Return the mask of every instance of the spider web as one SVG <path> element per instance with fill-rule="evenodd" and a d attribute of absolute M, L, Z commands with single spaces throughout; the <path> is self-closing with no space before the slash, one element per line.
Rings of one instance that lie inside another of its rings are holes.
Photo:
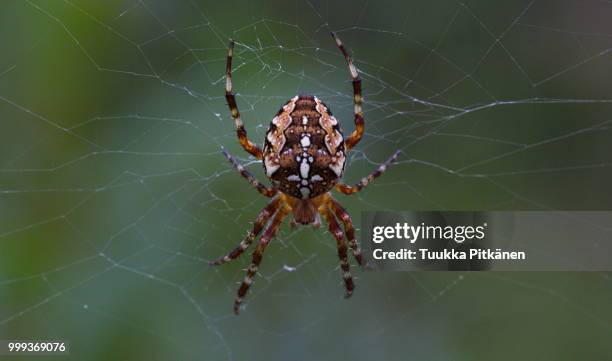
<path fill-rule="evenodd" d="M 338 196 L 358 224 L 361 210 L 512 210 L 609 209 L 612 199 L 611 86 L 612 5 L 607 1 L 421 2 L 399 3 L 364 1 L 170 2 L 148 1 L 4 1 L 1 6 L 0 112 L 2 116 L 0 170 L 0 339 L 62 338 L 71 340 L 73 359 L 204 359 L 208 360 L 281 359 L 500 359 L 603 359 L 609 357 L 612 286 L 609 273 L 365 273 L 355 269 L 357 288 L 352 300 L 344 300 L 334 241 L 326 231 L 284 226 L 268 249 L 243 313 L 235 318 L 230 308 L 249 256 L 215 269 L 207 261 L 226 253 L 240 241 L 265 202 L 224 159 L 219 149 L 224 145 L 263 181 L 261 165 L 240 149 L 223 95 L 226 46 L 230 37 L 235 38 L 234 87 L 250 138 L 260 144 L 272 115 L 294 94 L 315 94 L 329 104 L 346 132 L 352 130 L 352 98 L 348 68 L 327 32 L 335 30 L 351 52 L 364 82 L 366 136 L 349 156 L 345 181 L 355 182 L 399 148 L 403 151 L 399 162 L 365 191 L 353 197 Z"/>

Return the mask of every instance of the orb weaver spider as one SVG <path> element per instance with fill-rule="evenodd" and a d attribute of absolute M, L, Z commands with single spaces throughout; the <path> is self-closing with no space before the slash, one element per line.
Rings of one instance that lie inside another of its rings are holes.
<path fill-rule="evenodd" d="M 361 140 L 364 130 L 364 120 L 362 110 L 361 80 L 351 58 L 339 38 L 332 32 L 332 36 L 347 62 L 352 79 L 354 100 L 354 117 L 355 129 L 345 141 L 338 122 L 326 105 L 315 96 L 298 95 L 292 98 L 283 106 L 272 120 L 265 138 L 263 151 L 249 140 L 232 90 L 232 62 L 234 41 L 230 41 L 226 64 L 226 83 L 225 96 L 235 124 L 239 142 L 246 151 L 263 162 L 264 171 L 273 184 L 270 189 L 261 183 L 223 148 L 223 153 L 228 160 L 259 193 L 272 199 L 259 214 L 250 232 L 235 248 L 225 256 L 211 262 L 215 266 L 237 259 L 263 230 L 262 235 L 252 255 L 252 260 L 245 277 L 238 290 L 233 309 L 237 315 L 257 271 L 266 248 L 277 232 L 283 220 L 289 213 L 293 213 L 292 225 L 320 225 L 320 214 L 324 217 L 336 242 L 347 298 L 353 294 L 354 285 L 347 256 L 347 241 L 358 264 L 364 266 L 364 261 L 355 238 L 355 230 L 350 216 L 340 203 L 332 197 L 330 190 L 335 187 L 340 192 L 349 195 L 360 191 L 385 171 L 387 167 L 395 161 L 399 154 L 399 150 L 373 172 L 353 186 L 338 182 L 344 173 L 346 154 Z M 339 227 L 338 218 L 343 225 L 344 231 Z"/>

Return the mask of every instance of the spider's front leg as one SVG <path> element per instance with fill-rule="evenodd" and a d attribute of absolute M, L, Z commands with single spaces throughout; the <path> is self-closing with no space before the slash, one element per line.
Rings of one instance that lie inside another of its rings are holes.
<path fill-rule="evenodd" d="M 365 266 L 365 264 L 359 246 L 356 241 L 355 236 L 355 230 L 351 218 L 349 214 L 343 206 L 335 199 L 331 198 L 331 208 L 334 212 L 337 218 L 341 220 L 344 226 L 345 234 L 348 241 L 349 246 L 352 250 L 354 257 L 360 266 Z"/>
<path fill-rule="evenodd" d="M 242 303 L 246 294 L 253 282 L 253 280 L 263 256 L 265 249 L 271 240 L 276 234 L 285 216 L 289 213 L 289 209 L 287 205 L 283 203 L 282 206 L 275 215 L 270 224 L 262 236 L 257 246 L 252 255 L 252 262 L 247 270 L 247 274 L 238 290 L 234 305 L 234 312 L 238 314 Z"/>
<path fill-rule="evenodd" d="M 327 204 L 323 204 L 319 210 L 321 214 L 325 217 L 328 224 L 328 228 L 330 232 L 336 240 L 339 259 L 346 291 L 345 297 L 347 298 L 352 295 L 354 288 L 354 284 L 352 276 L 350 272 L 350 266 L 347 255 L 347 247 L 344 239 L 344 235 L 339 225 L 330 211 Z"/>
<path fill-rule="evenodd" d="M 256 219 L 252 229 L 246 237 L 228 254 L 209 263 L 213 265 L 218 265 L 226 263 L 240 256 L 250 245 L 263 229 L 266 224 L 274 213 L 277 211 L 281 204 L 281 199 L 277 197 L 270 202 L 260 213 Z"/>

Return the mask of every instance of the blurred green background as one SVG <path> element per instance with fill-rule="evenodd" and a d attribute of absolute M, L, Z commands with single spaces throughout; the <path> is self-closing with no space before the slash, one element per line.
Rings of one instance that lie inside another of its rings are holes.
<path fill-rule="evenodd" d="M 337 195 L 359 225 L 362 210 L 452 210 L 610 209 L 612 204 L 611 80 L 612 4 L 598 1 L 250 1 L 4 1 L 0 8 L 0 339 L 70 339 L 75 360 L 611 360 L 612 282 L 608 273 L 367 273 L 354 268 L 358 286 L 351 300 L 344 300 L 334 241 L 326 230 L 284 227 L 268 249 L 242 315 L 235 317 L 230 308 L 249 256 L 215 269 L 206 262 L 226 253 L 241 240 L 265 202 L 224 159 L 219 148 L 225 146 L 263 180 L 261 165 L 240 149 L 223 95 L 226 46 L 230 37 L 236 39 L 234 86 L 250 138 L 261 143 L 271 118 L 285 101 L 297 93 L 316 94 L 329 105 L 347 133 L 352 130 L 352 98 L 348 68 L 327 32 L 336 30 L 352 54 L 362 75 L 365 99 L 366 135 L 350 156 L 345 181 L 356 182 L 396 149 L 404 150 L 399 162 L 365 191 L 353 197 Z"/>

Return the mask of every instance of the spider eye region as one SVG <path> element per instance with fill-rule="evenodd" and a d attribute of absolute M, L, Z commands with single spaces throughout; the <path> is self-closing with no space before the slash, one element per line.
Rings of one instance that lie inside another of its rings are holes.
<path fill-rule="evenodd" d="M 343 174 L 346 160 L 344 139 L 338 122 L 324 103 L 314 96 L 299 95 L 292 98 L 281 108 L 270 124 L 264 143 L 264 170 L 278 190 L 290 196 L 301 199 L 314 198 L 331 190 Z"/>

